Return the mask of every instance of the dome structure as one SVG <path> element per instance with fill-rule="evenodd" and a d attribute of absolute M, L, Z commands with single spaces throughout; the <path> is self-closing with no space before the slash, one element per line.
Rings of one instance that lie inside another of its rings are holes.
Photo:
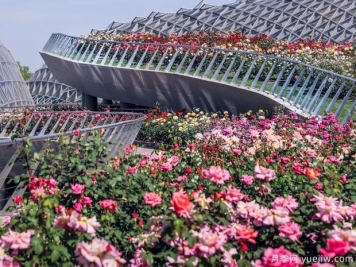
<path fill-rule="evenodd" d="M 81 102 L 82 97 L 81 92 L 70 86 L 59 82 L 59 81 L 54 78 L 52 73 L 48 67 L 43 67 L 35 72 L 26 82 L 29 88 L 31 94 L 36 104 L 56 104 L 77 103 Z"/>
<path fill-rule="evenodd" d="M 183 34 L 188 32 L 201 30 L 210 31 L 216 31 L 224 33 L 231 31 L 242 31 L 250 35 L 265 34 L 270 35 L 279 40 L 294 41 L 300 38 L 304 39 L 309 38 L 320 41 L 331 41 L 337 43 L 353 40 L 356 36 L 356 1 L 352 0 L 238 0 L 234 3 L 218 6 L 209 5 L 202 2 L 192 9 L 188 9 L 182 8 L 175 13 L 170 13 L 152 12 L 147 18 L 137 17 L 126 23 L 113 22 L 104 30 L 110 33 L 129 32 L 141 32 L 145 31 L 161 35 L 167 35 L 171 33 Z M 103 31 L 97 30 L 92 30 L 92 33 L 98 33 Z"/>
<path fill-rule="evenodd" d="M 0 109 L 6 107 L 13 107 L 34 106 L 34 102 L 32 98 L 28 88 L 20 72 L 19 67 L 17 63 L 14 59 L 11 54 L 0 41 Z"/>

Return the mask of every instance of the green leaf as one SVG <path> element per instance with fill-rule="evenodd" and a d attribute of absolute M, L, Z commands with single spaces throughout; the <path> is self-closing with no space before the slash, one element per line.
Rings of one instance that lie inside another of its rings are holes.
<path fill-rule="evenodd" d="M 297 248 L 297 253 L 302 256 L 305 256 L 305 253 L 303 249 L 301 248 Z"/>
<path fill-rule="evenodd" d="M 15 183 L 19 183 L 20 179 L 20 176 L 16 176 L 13 178 L 14 182 Z"/>
<path fill-rule="evenodd" d="M 151 253 L 147 253 L 145 256 L 145 258 L 149 266 L 152 266 L 153 264 L 153 257 Z"/>
<path fill-rule="evenodd" d="M 39 242 L 34 248 L 35 253 L 37 254 L 41 254 L 43 250 L 43 247 Z"/>
<path fill-rule="evenodd" d="M 34 157 L 35 160 L 38 161 L 40 160 L 40 154 L 36 152 L 35 152 L 33 157 Z"/>
<path fill-rule="evenodd" d="M 58 260 L 60 255 L 58 251 L 57 250 L 53 250 L 51 254 L 51 260 L 53 263 L 57 261 Z"/>
<path fill-rule="evenodd" d="M 52 199 L 50 198 L 48 198 L 44 201 L 43 206 L 48 207 L 52 207 Z"/>

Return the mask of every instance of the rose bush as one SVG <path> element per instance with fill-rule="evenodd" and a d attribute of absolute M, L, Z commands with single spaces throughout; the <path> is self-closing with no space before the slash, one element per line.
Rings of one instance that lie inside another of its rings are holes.
<path fill-rule="evenodd" d="M 100 40 L 110 40 L 126 42 L 134 42 L 164 44 L 176 44 L 209 47 L 216 47 L 224 49 L 240 50 L 267 54 L 282 57 L 288 57 L 312 65 L 336 72 L 344 75 L 356 77 L 356 59 L 355 55 L 356 49 L 356 43 L 351 41 L 340 44 L 316 41 L 312 39 L 300 39 L 294 42 L 290 42 L 273 39 L 271 36 L 264 35 L 248 36 L 241 32 L 233 32 L 226 34 L 215 32 L 210 32 L 201 31 L 178 35 L 173 33 L 167 36 L 159 36 L 149 32 L 111 34 L 104 32 L 97 34 L 89 34 L 82 36 L 85 38 Z"/>
<path fill-rule="evenodd" d="M 111 159 L 106 158 L 105 145 L 101 143 L 100 132 L 92 133 L 87 140 L 79 140 L 71 145 L 60 137 L 57 151 L 46 150 L 43 155 L 28 156 L 28 171 L 20 179 L 28 188 L 24 196 L 15 198 L 14 215 L 3 219 L 1 231 L 1 263 L 8 266 L 232 266 L 324 266 L 313 262 L 304 262 L 302 258 L 323 255 L 330 258 L 329 266 L 349 266 L 350 262 L 342 263 L 332 262 L 337 257 L 342 256 L 349 260 L 356 254 L 356 232 L 355 228 L 356 206 L 356 130 L 353 121 L 342 126 L 337 123 L 337 119 L 331 114 L 322 119 L 299 120 L 295 114 L 274 116 L 270 119 L 251 115 L 236 117 L 224 116 L 216 119 L 210 128 L 197 134 L 186 147 L 174 146 L 171 150 L 153 154 L 136 155 L 134 147 L 127 148 L 125 154 Z M 35 172 L 33 167 L 38 164 L 39 168 Z"/>

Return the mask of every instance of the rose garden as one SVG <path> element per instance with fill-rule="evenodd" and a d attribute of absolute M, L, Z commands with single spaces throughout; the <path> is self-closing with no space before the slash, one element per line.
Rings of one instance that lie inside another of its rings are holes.
<path fill-rule="evenodd" d="M 154 143 L 157 149 L 151 153 L 136 154 L 136 144 L 124 148 L 124 153 L 109 157 L 109 144 L 102 141 L 104 131 L 90 131 L 85 140 L 80 138 L 85 135 L 79 128 L 80 121 L 72 121 L 79 129 L 68 129 L 78 138 L 69 142 L 65 135 L 59 137 L 57 149 L 46 149 L 43 154 L 30 153 L 31 142 L 25 138 L 22 158 L 25 170 L 23 174 L 12 179 L 11 183 L 22 183 L 27 189 L 24 194 L 13 199 L 14 203 L 7 216 L 3 217 L 0 235 L 0 266 L 64 266 L 108 267 L 127 266 L 137 267 L 154 266 L 235 266 L 278 267 L 311 266 L 315 267 L 352 266 L 356 253 L 356 232 L 355 228 L 356 207 L 356 129 L 354 120 L 341 124 L 332 112 L 322 117 L 303 118 L 292 112 L 282 112 L 276 109 L 272 114 L 251 106 L 252 111 L 242 114 L 230 114 L 226 112 L 207 113 L 199 109 L 174 111 L 158 107 L 147 112 L 145 122 L 136 138 L 137 144 Z M 223 36 L 200 32 L 189 35 L 171 35 L 165 39 L 149 34 L 126 34 L 102 38 L 115 40 L 187 44 L 226 47 L 260 52 L 293 58 L 346 75 L 355 76 L 355 43 L 336 44 L 301 40 L 295 43 L 279 42 L 265 36 L 246 37 L 241 32 Z M 20 125 L 29 112 L 24 110 L 20 115 L 15 113 L 13 120 Z M 27 125 L 23 127 L 14 127 L 10 135 L 25 133 Z M 37 125 L 47 125 L 48 116 L 37 116 Z M 103 115 L 100 120 L 109 120 L 110 116 Z M 8 125 L 1 121 L 1 131 Z M 307 260 L 317 256 L 318 261 Z"/>

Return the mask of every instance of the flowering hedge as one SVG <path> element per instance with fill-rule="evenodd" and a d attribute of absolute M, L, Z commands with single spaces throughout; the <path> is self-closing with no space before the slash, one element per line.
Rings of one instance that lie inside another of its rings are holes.
<path fill-rule="evenodd" d="M 348 261 L 355 255 L 356 243 L 355 219 L 356 215 L 356 156 L 355 127 L 352 121 L 341 127 L 332 114 L 320 121 L 314 118 L 307 121 L 299 121 L 295 114 L 265 118 L 252 116 L 231 120 L 226 119 L 214 125 L 214 129 L 196 134 L 195 140 L 182 150 L 177 143 L 172 150 L 152 155 L 146 154 L 134 155 L 134 147 L 126 148 L 125 155 L 107 159 L 99 132 L 92 133 L 88 140 L 80 140 L 69 145 L 65 136 L 59 139 L 57 151 L 46 150 L 43 155 L 29 155 L 26 162 L 27 173 L 15 178 L 15 182 L 22 181 L 29 187 L 24 197 L 15 197 L 14 216 L 3 218 L 0 241 L 0 261 L 3 266 L 230 266 L 344 266 L 350 263 L 336 263 L 341 256 Z M 331 262 L 322 264 L 307 262 L 304 257 L 313 257 Z M 41 166 L 34 172 L 34 164 Z M 75 135 L 80 136 L 80 131 L 76 130 Z"/>
<path fill-rule="evenodd" d="M 165 36 L 160 36 L 150 33 L 145 32 L 137 33 L 128 33 L 112 34 L 104 32 L 97 34 L 91 34 L 85 35 L 82 37 L 100 40 L 109 40 L 129 42 L 172 44 L 199 46 L 214 47 L 263 53 L 280 57 L 286 57 L 298 60 L 302 62 L 329 70 L 348 76 L 356 77 L 356 43 L 352 41 L 341 44 L 337 44 L 329 42 L 320 42 L 309 39 L 301 39 L 295 42 L 291 42 L 276 40 L 267 35 L 249 36 L 240 32 L 232 32 L 228 34 L 224 34 L 215 32 L 208 32 L 200 31 L 182 35 L 172 34 Z"/>
<path fill-rule="evenodd" d="M 163 145 L 172 145 L 176 143 L 180 145 L 186 145 L 187 142 L 193 141 L 197 133 L 204 132 L 212 129 L 215 125 L 219 125 L 224 122 L 228 123 L 230 120 L 230 116 L 226 111 L 224 114 L 218 113 L 207 113 L 197 109 L 189 112 L 185 109 L 178 110 L 175 112 L 168 110 L 164 110 L 159 107 L 157 107 L 146 114 L 147 118 L 138 135 L 137 140 L 145 142 L 154 142 Z M 232 120 L 239 119 L 234 116 Z"/>

